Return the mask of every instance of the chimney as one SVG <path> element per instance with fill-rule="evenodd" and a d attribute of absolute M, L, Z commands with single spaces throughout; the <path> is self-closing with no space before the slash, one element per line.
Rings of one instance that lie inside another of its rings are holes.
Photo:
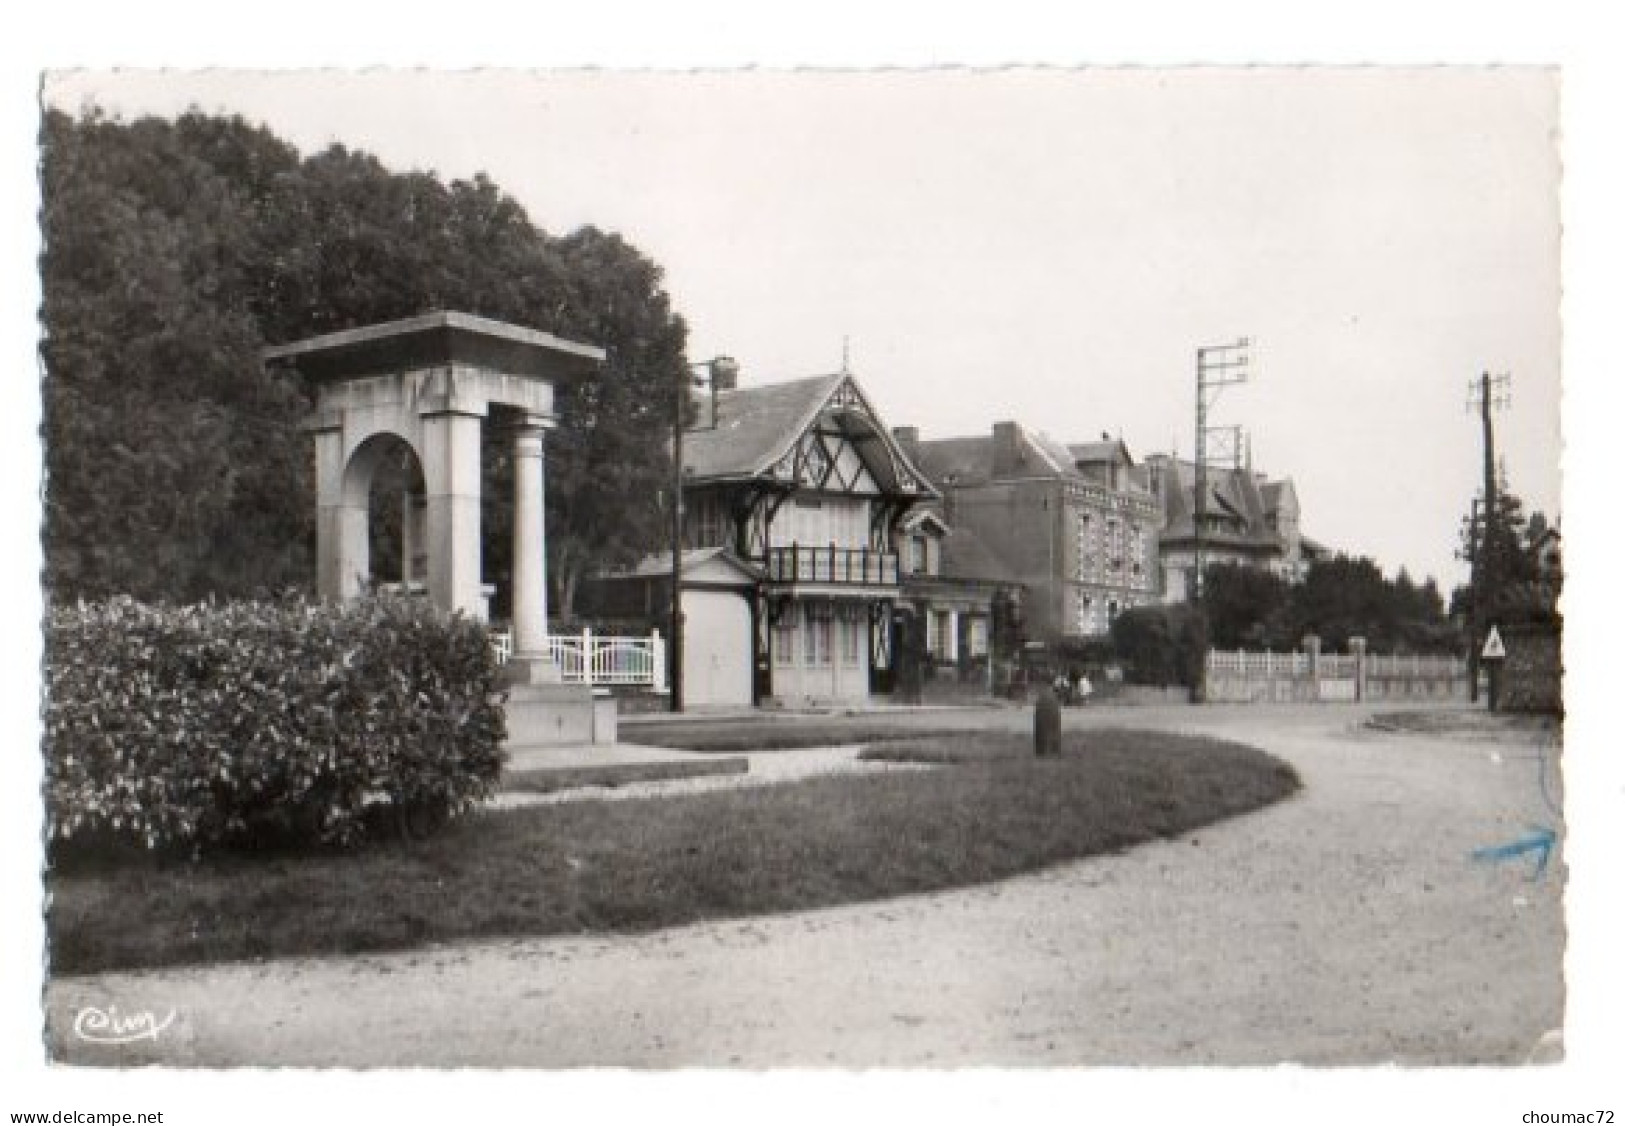
<path fill-rule="evenodd" d="M 718 398 L 720 392 L 737 389 L 739 368 L 737 362 L 728 356 L 718 356 L 705 365 L 707 374 L 702 379 L 698 378 L 691 383 L 691 398 L 696 418 L 703 420 L 703 428 L 715 429 L 718 424 Z M 692 389 L 707 385 L 709 391 L 704 397 L 708 404 L 700 401 L 700 396 Z"/>
<path fill-rule="evenodd" d="M 992 436 L 993 440 L 992 477 L 997 478 L 1023 475 L 1027 468 L 1022 430 L 1018 423 L 1011 421 L 994 423 Z"/>
<path fill-rule="evenodd" d="M 898 426 L 892 428 L 892 436 L 907 457 L 912 461 L 918 462 L 919 434 L 918 426 Z"/>
<path fill-rule="evenodd" d="M 707 394 L 703 382 L 696 377 L 690 376 L 686 382 L 687 406 L 685 429 L 692 430 L 710 429 L 715 427 L 716 419 L 714 394 Z"/>

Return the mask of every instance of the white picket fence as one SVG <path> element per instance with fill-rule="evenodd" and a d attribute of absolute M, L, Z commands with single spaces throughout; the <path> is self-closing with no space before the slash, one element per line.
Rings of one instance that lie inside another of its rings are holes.
<path fill-rule="evenodd" d="M 585 628 L 579 635 L 551 633 L 547 638 L 549 655 L 559 667 L 564 681 L 592 686 L 633 686 L 664 692 L 666 686 L 666 645 L 658 630 L 645 637 L 598 635 Z M 493 651 L 499 663 L 505 663 L 512 657 L 512 633 L 507 630 L 493 630 L 490 635 Z"/>
<path fill-rule="evenodd" d="M 1309 673 L 1309 656 L 1304 653 L 1247 652 L 1243 651 L 1228 652 L 1213 650 L 1208 654 L 1208 667 L 1211 673 L 1224 673 L 1241 676 L 1303 676 Z"/>
<path fill-rule="evenodd" d="M 1444 656 L 1400 655 L 1374 655 L 1366 657 L 1366 671 L 1369 676 L 1426 678 L 1464 675 L 1464 662 L 1460 658 Z"/>
<path fill-rule="evenodd" d="M 1297 702 L 1464 697 L 1466 689 L 1466 666 L 1462 658 L 1437 656 L 1310 653 L 1232 652 L 1210 651 L 1206 659 L 1205 697 L 1212 702 Z"/>

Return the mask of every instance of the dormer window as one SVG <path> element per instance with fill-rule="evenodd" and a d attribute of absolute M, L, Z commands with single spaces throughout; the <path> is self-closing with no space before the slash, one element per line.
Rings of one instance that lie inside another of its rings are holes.
<path fill-rule="evenodd" d="M 929 560 L 929 549 L 927 536 L 917 534 L 910 537 L 909 543 L 910 555 L 910 571 L 915 574 L 928 574 Z"/>

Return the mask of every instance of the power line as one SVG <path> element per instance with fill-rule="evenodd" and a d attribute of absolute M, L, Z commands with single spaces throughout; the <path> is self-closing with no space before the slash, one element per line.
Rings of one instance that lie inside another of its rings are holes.
<path fill-rule="evenodd" d="M 1240 454 L 1241 432 L 1240 427 L 1209 427 L 1208 412 L 1224 388 L 1248 381 L 1251 340 L 1244 336 L 1233 343 L 1199 347 L 1197 351 L 1196 380 L 1194 537 L 1194 567 L 1189 598 L 1198 603 L 1202 595 L 1204 560 L 1203 535 L 1208 495 L 1207 472 L 1210 461 L 1210 441 L 1225 461 L 1238 462 Z"/>

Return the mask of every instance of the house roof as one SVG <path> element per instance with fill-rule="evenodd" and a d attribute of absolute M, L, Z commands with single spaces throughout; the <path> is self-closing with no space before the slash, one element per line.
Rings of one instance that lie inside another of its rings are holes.
<path fill-rule="evenodd" d="M 935 484 L 964 486 L 985 484 L 995 479 L 995 439 L 990 435 L 921 441 L 918 445 L 919 465 Z M 1070 451 L 1061 443 L 1019 424 L 1013 425 L 1021 446 L 1021 460 L 1026 468 L 1020 476 L 1076 476 L 1076 471 Z"/>
<path fill-rule="evenodd" d="M 845 377 L 837 374 L 721 391 L 716 395 L 716 426 L 690 427 L 685 433 L 684 467 L 687 475 L 697 478 L 744 478 L 764 473 L 779 459 L 811 423 Z M 708 410 L 701 410 L 702 419 L 708 418 Z"/>
<path fill-rule="evenodd" d="M 1266 504 L 1256 477 L 1245 470 L 1210 467 L 1207 473 L 1207 495 L 1205 507 L 1208 512 L 1229 515 L 1235 526 L 1227 531 L 1205 531 L 1202 537 L 1204 542 L 1256 550 L 1280 550 L 1280 539 L 1268 526 Z M 1161 537 L 1164 543 L 1195 538 L 1194 517 L 1196 506 L 1195 466 L 1190 461 L 1163 458 L 1162 499 L 1165 516 Z"/>
<path fill-rule="evenodd" d="M 1134 465 L 1134 461 L 1125 444 L 1121 439 L 1104 439 L 1100 441 L 1069 444 L 1067 448 L 1075 463 L 1091 463 L 1120 461 L 1130 466 Z"/>
<path fill-rule="evenodd" d="M 1062 443 L 1037 430 L 1016 423 L 1017 438 L 1028 457 L 1024 458 L 1027 469 L 1022 476 L 1047 475 L 1096 479 L 1093 475 L 1080 471 L 1080 465 L 1099 465 L 1117 462 L 1128 467 L 1127 481 L 1143 489 L 1148 489 L 1148 482 L 1143 470 L 1137 467 L 1125 444 L 1119 438 L 1083 443 Z M 918 442 L 917 462 L 936 485 L 984 485 L 994 479 L 994 440 L 992 436 L 972 436 Z"/>
<path fill-rule="evenodd" d="M 1259 488 L 1266 514 L 1278 514 L 1288 499 L 1296 506 L 1296 491 L 1291 479 L 1263 482 Z"/>
<path fill-rule="evenodd" d="M 884 487 L 895 480 L 900 470 L 918 479 L 922 498 L 935 495 L 928 478 L 909 460 L 849 373 L 841 373 L 721 391 L 717 394 L 715 424 L 710 424 L 708 408 L 700 411 L 703 424 L 685 429 L 684 476 L 693 481 L 745 480 L 767 476 L 825 411 L 839 410 L 864 418 L 868 424 L 854 429 L 847 435 Z"/>
<path fill-rule="evenodd" d="M 1332 555 L 1330 548 L 1306 536 L 1299 536 L 1300 554 L 1306 559 L 1312 560 L 1328 558 Z"/>
<path fill-rule="evenodd" d="M 1028 448 L 1036 452 L 1047 463 L 1053 472 L 1063 475 L 1069 475 L 1075 472 L 1075 460 L 1069 448 L 1064 444 L 1039 431 L 1021 427 L 1020 432 Z"/>
<path fill-rule="evenodd" d="M 917 443 L 916 457 L 919 467 L 934 483 L 968 485 L 985 483 L 991 478 L 992 455 L 992 440 L 990 436 L 941 439 Z"/>
<path fill-rule="evenodd" d="M 945 578 L 976 579 L 1010 582 L 1018 581 L 1016 572 L 989 546 L 976 533 L 965 527 L 955 527 L 943 538 L 941 571 Z"/>
<path fill-rule="evenodd" d="M 944 520 L 938 503 L 933 502 L 927 505 L 917 506 L 913 508 L 903 522 L 902 526 L 905 531 L 914 531 L 929 523 L 936 525 L 937 534 L 942 535 L 950 534 L 952 530 Z"/>
<path fill-rule="evenodd" d="M 732 572 L 744 580 L 755 581 L 764 577 L 764 571 L 723 547 L 684 550 L 681 557 L 686 582 L 705 570 L 714 574 Z M 606 581 L 659 578 L 669 578 L 672 571 L 672 558 L 668 553 L 646 555 L 631 569 L 600 574 L 596 578 Z"/>

